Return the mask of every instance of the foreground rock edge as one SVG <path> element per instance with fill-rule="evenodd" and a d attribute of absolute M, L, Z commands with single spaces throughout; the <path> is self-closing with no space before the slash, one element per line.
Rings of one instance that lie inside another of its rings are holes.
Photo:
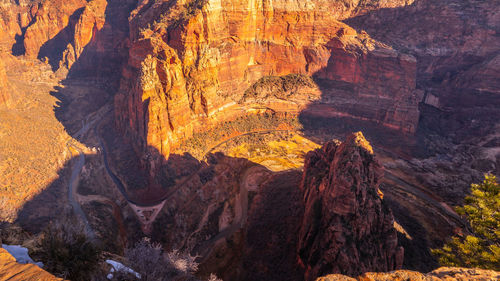
<path fill-rule="evenodd" d="M 400 270 L 384 273 L 372 272 L 368 272 L 354 278 L 339 274 L 332 274 L 317 278 L 316 281 L 352 281 L 356 280 L 363 281 L 392 280 L 406 280 L 410 281 L 417 280 L 447 280 L 451 281 L 468 280 L 500 280 L 500 272 L 489 270 L 473 268 L 475 269 L 456 267 L 441 267 L 429 273 L 421 273 L 416 271 L 406 270 Z"/>
<path fill-rule="evenodd" d="M 55 280 L 64 280 L 54 276 L 36 265 L 32 264 L 21 264 L 17 262 L 15 258 L 4 249 L 0 247 L 0 281 L 8 280 L 12 281 L 19 280 L 27 281 L 34 280 L 44 280 L 48 281 Z"/>

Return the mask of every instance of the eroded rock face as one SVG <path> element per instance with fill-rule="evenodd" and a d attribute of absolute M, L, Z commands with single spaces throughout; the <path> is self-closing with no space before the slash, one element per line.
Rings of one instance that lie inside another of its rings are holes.
<path fill-rule="evenodd" d="M 158 166 L 162 157 L 168 158 L 170 151 L 194 131 L 204 129 L 252 109 L 256 104 L 241 102 L 244 91 L 261 78 L 270 75 L 280 76 L 295 73 L 314 75 L 317 79 L 340 81 L 351 86 L 345 91 L 318 83 L 320 91 L 313 92 L 305 100 L 328 106 L 326 111 L 330 114 L 375 121 L 387 126 L 410 133 L 415 131 L 418 120 L 417 105 L 420 93 L 415 91 L 416 62 L 413 57 L 401 54 L 369 37 L 366 33 L 359 33 L 337 20 L 361 12 L 365 4 L 328 1 L 287 2 L 283 1 L 246 1 L 240 2 L 211 0 L 207 1 L 180 1 L 174 4 L 169 1 L 141 1 L 131 16 L 129 61 L 122 73 L 123 77 L 120 90 L 115 99 L 117 126 L 131 137 L 151 164 Z M 275 111 L 285 110 L 298 112 L 307 107 L 307 103 L 295 104 L 283 99 L 280 103 L 264 103 L 259 105 Z M 395 1 L 389 5 L 406 5 L 408 1 Z M 370 10 L 381 6 L 370 2 Z"/>
<path fill-rule="evenodd" d="M 301 187 L 304 193 L 305 212 L 299 236 L 298 254 L 301 262 L 306 269 L 305 280 L 311 280 L 329 272 L 335 272 L 352 275 L 368 271 L 387 271 L 396 269 L 401 267 L 403 259 L 403 247 L 398 247 L 396 231 L 393 227 L 394 220 L 392 213 L 382 201 L 378 193 L 378 188 L 382 175 L 382 168 L 374 157 L 372 148 L 360 132 L 349 137 L 344 143 L 329 142 L 320 149 L 309 153 L 306 158 L 304 172 Z"/>
<path fill-rule="evenodd" d="M 12 46 L 15 42 L 15 35 L 21 33 L 20 26 L 18 22 L 24 20 L 18 17 L 18 15 L 22 9 L 22 8 L 15 4 L 14 1 L 6 0 L 2 0 L 0 3 L 0 51 L 11 51 Z"/>
<path fill-rule="evenodd" d="M 126 45 L 124 41 L 128 35 L 128 15 L 138 1 L 132 0 L 121 1 L 115 0 L 85 0 L 53 1 L 45 0 L 43 1 L 8 1 L 0 4 L 0 50 L 11 52 L 15 55 L 24 55 L 30 59 L 39 59 L 50 64 L 53 71 L 63 69 L 61 77 L 65 77 L 67 70 L 71 70 L 76 63 L 78 67 L 73 70 L 72 74 L 77 73 L 102 78 L 102 76 L 110 77 L 109 72 L 117 73 L 125 54 Z"/>
<path fill-rule="evenodd" d="M 455 134 L 457 142 L 473 135 L 485 135 L 497 121 L 500 116 L 498 104 L 500 104 L 499 85 L 499 49 L 500 15 L 496 3 L 489 1 L 471 1 L 449 0 L 437 2 L 430 0 L 420 0 L 409 6 L 368 12 L 367 14 L 349 19 L 345 22 L 357 28 L 366 30 L 371 36 L 400 50 L 404 50 L 417 58 L 417 86 L 426 92 L 425 104 L 445 112 L 441 117 L 430 109 L 423 112 L 423 126 L 448 135 Z"/>
<path fill-rule="evenodd" d="M 29 7 L 28 20 L 22 28 L 26 28 L 24 35 L 24 48 L 26 56 L 32 58 L 43 58 L 57 52 L 61 52 L 66 47 L 62 42 L 70 42 L 72 35 L 72 27 L 88 1 L 82 0 L 56 1 L 45 1 L 34 3 Z M 46 44 L 50 41 L 60 43 L 61 44 Z M 47 50 L 55 47 L 61 48 L 59 50 Z M 41 49 L 44 45 L 48 47 L 45 51 Z"/>

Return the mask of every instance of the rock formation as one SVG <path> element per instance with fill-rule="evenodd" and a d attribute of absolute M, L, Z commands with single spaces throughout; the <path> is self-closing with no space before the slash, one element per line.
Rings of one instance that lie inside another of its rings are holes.
<path fill-rule="evenodd" d="M 88 1 L 84 0 L 54 1 L 44 0 L 42 1 L 8 1 L 0 4 L 0 49 L 12 51 L 13 55 L 24 55 L 30 59 L 39 59 L 50 64 L 54 71 L 61 69 L 68 70 L 78 61 L 78 72 L 89 72 L 98 77 L 111 68 L 114 72 L 120 65 L 124 52 L 125 45 L 123 41 L 128 35 L 128 24 L 127 17 L 137 1 L 133 0 L 122 1 L 112 0 L 96 0 Z M 76 68 L 72 73 L 77 73 Z"/>
<path fill-rule="evenodd" d="M 403 249 L 399 247 L 392 215 L 379 196 L 377 187 L 381 179 L 381 169 L 375 159 L 368 143 L 359 132 L 342 143 L 332 141 L 308 154 L 304 171 L 294 170 L 282 172 L 272 172 L 245 159 L 228 157 L 221 154 L 210 155 L 207 163 L 201 163 L 190 157 L 172 156 L 167 166 L 170 176 L 181 179 L 178 183 L 171 187 L 171 195 L 152 226 L 152 239 L 163 242 L 166 247 L 178 248 L 201 256 L 200 274 L 213 272 L 225 280 L 311 280 L 322 275 L 335 272 L 353 275 L 368 271 L 386 271 L 400 268 L 403 257 Z"/>
<path fill-rule="evenodd" d="M 361 275 L 356 278 L 352 278 L 344 275 L 333 274 L 322 277 L 316 279 L 316 281 L 375 281 L 408 280 L 437 281 L 444 280 L 449 281 L 490 280 L 498 280 L 500 277 L 500 273 L 492 270 L 474 269 L 448 267 L 442 267 L 426 274 L 418 272 L 406 270 L 399 270 L 387 273 L 375 273 L 371 272 Z"/>
<path fill-rule="evenodd" d="M 130 137 L 151 165 L 158 165 L 162 157 L 168 157 L 172 148 L 195 131 L 207 128 L 245 112 L 255 106 L 241 101 L 244 91 L 261 78 L 271 75 L 279 76 L 294 73 L 313 75 L 319 80 L 338 81 L 348 85 L 344 90 L 329 86 L 324 87 L 318 82 L 320 90 L 307 99 L 325 107 L 328 114 L 375 121 L 389 127 L 411 133 L 415 131 L 418 120 L 417 104 L 421 94 L 415 90 L 415 78 L 416 60 L 411 56 L 402 54 L 337 20 L 364 10 L 355 3 L 341 3 L 333 1 L 284 2 L 252 1 L 180 1 L 174 4 L 169 1 L 141 1 L 130 17 L 130 48 L 128 65 L 124 68 L 120 90 L 115 99 L 117 126 Z M 305 108 L 304 104 L 296 105 L 286 99 L 277 104 L 262 104 L 274 111 L 286 110 L 298 112 Z M 412 1 L 395 1 L 402 6 Z M 366 6 L 378 7 L 378 2 Z M 312 114 L 318 110 L 312 108 L 308 112 Z"/>
<path fill-rule="evenodd" d="M 18 21 L 18 15 L 20 12 L 21 8 L 14 3 L 14 1 L 6 0 L 1 0 L 0 3 L 0 52 L 11 51 L 12 46 L 15 42 L 16 33 L 17 34 L 21 33 L 20 27 Z"/>
<path fill-rule="evenodd" d="M 306 158 L 301 188 L 304 192 L 305 212 L 299 236 L 299 244 L 298 251 L 300 260 L 306 269 L 305 280 L 312 280 L 316 277 L 331 272 L 336 272 L 351 275 L 373 270 L 378 271 L 387 271 L 400 268 L 403 260 L 403 249 L 398 246 L 392 213 L 382 201 L 378 193 L 383 170 L 374 157 L 372 148 L 360 132 L 352 135 L 343 143 L 329 142 L 320 149 L 309 153 Z"/>
<path fill-rule="evenodd" d="M 48 1 L 44 0 L 29 6 L 28 21 L 21 27 L 26 29 L 23 39 L 25 55 L 31 58 L 38 58 L 42 59 L 46 57 L 50 59 L 53 54 L 60 53 L 67 46 L 64 44 L 71 41 L 74 26 L 78 17 L 81 13 L 87 1 L 83 0 L 55 1 Z M 42 50 L 43 45 L 47 46 L 46 50 Z"/>
<path fill-rule="evenodd" d="M 423 113 L 423 127 L 433 129 L 440 133 L 454 133 L 459 141 L 471 135 L 473 128 L 476 135 L 492 129 L 481 131 L 477 126 L 478 122 L 484 127 L 495 124 L 500 116 L 498 104 L 500 104 L 498 67 L 500 38 L 498 34 L 500 27 L 500 15 L 497 8 L 497 4 L 490 1 L 471 1 L 449 0 L 436 2 L 431 0 L 420 0 L 409 6 L 368 12 L 364 15 L 348 19 L 346 22 L 356 28 L 366 30 L 371 36 L 400 50 L 404 50 L 417 58 L 417 87 L 425 91 L 426 97 L 424 101 L 426 105 L 443 111 L 442 116 L 436 116 L 431 107 Z"/>

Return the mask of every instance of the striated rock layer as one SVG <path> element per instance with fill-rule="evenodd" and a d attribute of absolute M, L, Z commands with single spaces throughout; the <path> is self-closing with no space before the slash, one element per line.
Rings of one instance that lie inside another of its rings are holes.
<path fill-rule="evenodd" d="M 113 78 L 111 73 L 120 74 L 115 71 L 120 68 L 120 64 L 123 59 L 126 45 L 124 41 L 128 35 L 128 15 L 138 1 L 132 0 L 121 1 L 117 0 L 80 0 L 58 1 L 42 0 L 44 1 L 12 1 L 0 2 L 0 51 L 10 51 L 15 55 L 23 55 L 29 59 L 39 59 L 50 64 L 54 71 L 63 69 L 62 76 L 66 75 L 68 70 L 74 71 L 69 74 L 90 74 L 94 77 L 105 78 Z M 78 66 L 74 70 L 73 66 Z"/>
<path fill-rule="evenodd" d="M 266 108 L 272 111 L 298 112 L 309 106 L 311 115 L 317 111 L 311 102 L 323 108 L 322 113 L 374 121 L 389 127 L 411 133 L 415 131 L 418 120 L 418 102 L 421 94 L 415 90 L 416 61 L 412 56 L 404 55 L 372 39 L 365 33 L 359 33 L 337 20 L 364 11 L 363 7 L 378 8 L 380 3 L 341 3 L 334 1 L 217 1 L 145 1 L 140 2 L 130 18 L 130 47 L 128 64 L 123 70 L 120 90 L 115 99 L 117 126 L 137 144 L 136 149 L 152 165 L 158 165 L 161 159 L 169 156 L 171 150 L 195 131 L 204 129 L 256 108 Z M 314 91 L 298 104 L 286 99 L 272 101 L 248 102 L 242 98 L 246 89 L 263 77 L 287 75 L 291 73 L 314 75 L 318 81 L 319 91 Z M 343 82 L 344 87 L 333 87 L 323 80 Z M 406 5 L 408 1 L 394 1 L 393 5 Z"/>
<path fill-rule="evenodd" d="M 26 56 L 30 58 L 43 58 L 49 55 L 48 52 L 57 52 L 62 50 L 47 50 L 40 52 L 43 46 L 48 46 L 47 44 L 52 40 L 69 41 L 71 36 L 71 26 L 74 26 L 76 18 L 80 15 L 87 1 L 83 0 L 55 1 L 50 1 L 44 0 L 29 6 L 29 11 L 27 21 L 22 28 L 26 28 L 23 38 L 24 51 Z M 49 46 L 62 48 L 66 46 Z"/>
<path fill-rule="evenodd" d="M 403 247 L 398 247 L 396 231 L 393 226 L 394 220 L 391 210 L 382 201 L 378 193 L 383 170 L 379 163 L 375 160 L 372 148 L 360 132 L 349 137 L 344 143 L 330 142 L 324 145 L 321 149 L 307 153 L 301 187 L 304 193 L 305 212 L 299 236 L 299 244 L 298 251 L 300 260 L 306 268 L 305 279 L 310 280 L 329 272 L 336 272 L 349 275 L 353 275 L 368 271 L 386 271 L 401 268 L 403 260 Z"/>
<path fill-rule="evenodd" d="M 422 127 L 432 129 L 440 133 L 456 137 L 457 142 L 474 135 L 486 135 L 497 124 L 500 117 L 500 83 L 500 51 L 498 47 L 500 43 L 500 15 L 497 1 L 449 0 L 437 1 L 427 0 L 419 0 L 408 6 L 369 12 L 347 20 L 346 23 L 361 30 L 366 30 L 371 36 L 400 50 L 404 50 L 417 58 L 417 87 L 425 91 L 425 97 L 421 123 Z"/>

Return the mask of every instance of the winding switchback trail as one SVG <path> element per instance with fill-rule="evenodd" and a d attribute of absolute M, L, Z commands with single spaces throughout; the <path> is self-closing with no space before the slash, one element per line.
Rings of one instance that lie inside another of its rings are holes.
<path fill-rule="evenodd" d="M 82 150 L 72 144 L 70 140 L 67 144 L 67 148 L 70 149 L 70 147 L 76 150 L 79 154 L 77 162 L 72 166 L 72 170 L 70 180 L 68 186 L 68 198 L 69 202 L 73 209 L 76 215 L 80 217 L 84 225 L 86 232 L 92 239 L 95 238 L 95 234 L 91 227 L 87 218 L 85 214 L 80 205 L 75 198 L 76 192 L 78 186 L 80 173 L 85 163 L 85 156 Z"/>
<path fill-rule="evenodd" d="M 66 144 L 67 149 L 71 152 L 71 148 L 78 152 L 78 159 L 76 163 L 72 166 L 70 180 L 68 186 L 68 200 L 74 211 L 76 215 L 80 217 L 84 225 L 85 229 L 89 236 L 93 239 L 95 238 L 95 233 L 92 229 L 88 220 L 88 219 L 76 198 L 77 194 L 77 190 L 79 182 L 79 177 L 82 169 L 85 164 L 85 155 L 83 151 L 77 146 L 72 143 L 73 138 L 68 140 Z M 105 105 L 98 110 L 92 113 L 84 120 L 82 120 L 82 128 L 77 131 L 74 135 L 74 139 L 79 139 L 83 137 L 97 120 L 99 118 L 108 113 L 110 109 L 110 105 Z"/>

